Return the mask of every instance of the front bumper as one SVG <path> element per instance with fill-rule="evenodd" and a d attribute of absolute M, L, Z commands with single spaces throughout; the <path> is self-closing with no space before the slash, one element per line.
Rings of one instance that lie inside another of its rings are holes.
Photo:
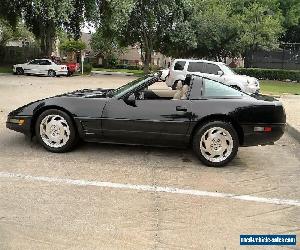
<path fill-rule="evenodd" d="M 275 142 L 281 138 L 284 133 L 286 125 L 285 123 L 279 123 L 275 124 L 250 124 L 242 125 L 244 136 L 243 144 L 240 146 L 248 146 L 267 145 L 271 145 Z M 253 131 L 258 127 L 262 127 L 271 128 L 271 131 Z"/>
<path fill-rule="evenodd" d="M 22 133 L 26 135 L 31 135 L 31 119 L 33 119 L 29 116 L 8 116 L 7 120 L 6 125 L 7 128 L 12 130 L 18 132 Z"/>
<path fill-rule="evenodd" d="M 249 85 L 245 87 L 245 92 L 247 93 L 254 94 L 258 94 L 260 91 L 260 87 L 258 86 L 253 85 Z"/>

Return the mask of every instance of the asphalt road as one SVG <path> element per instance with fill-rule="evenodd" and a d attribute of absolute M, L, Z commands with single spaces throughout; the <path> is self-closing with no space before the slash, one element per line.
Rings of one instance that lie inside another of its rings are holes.
<path fill-rule="evenodd" d="M 208 168 L 200 163 L 191 150 L 82 143 L 75 151 L 64 154 L 54 154 L 47 152 L 34 141 L 27 141 L 23 135 L 5 129 L 6 117 L 9 111 L 36 99 L 80 88 L 115 87 L 133 78 L 116 76 L 56 78 L 15 76 L 0 76 L 0 249 L 241 249 L 300 249 L 300 161 L 299 144 L 287 134 L 273 146 L 241 148 L 235 160 L 225 168 Z M 239 234 L 297 234 L 298 247 L 239 247 Z"/>

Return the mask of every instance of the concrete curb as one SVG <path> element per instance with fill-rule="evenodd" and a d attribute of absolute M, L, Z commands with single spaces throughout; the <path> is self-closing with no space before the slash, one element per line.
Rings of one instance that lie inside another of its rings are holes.
<path fill-rule="evenodd" d="M 102 71 L 91 71 L 91 74 L 94 75 L 100 74 L 101 75 L 111 75 L 126 76 L 134 76 L 134 74 L 132 73 L 114 72 Z"/>
<path fill-rule="evenodd" d="M 299 131 L 295 128 L 289 124 L 287 122 L 286 129 L 286 130 L 289 134 L 291 136 L 300 143 L 300 131 Z"/>

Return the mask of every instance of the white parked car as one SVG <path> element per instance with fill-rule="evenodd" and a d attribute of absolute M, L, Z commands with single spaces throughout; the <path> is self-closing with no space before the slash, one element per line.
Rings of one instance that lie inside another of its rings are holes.
<path fill-rule="evenodd" d="M 68 70 L 66 65 L 59 65 L 49 59 L 35 59 L 27 63 L 21 64 L 17 64 L 13 66 L 13 72 L 18 75 L 29 74 L 42 75 L 46 75 L 51 77 L 64 75 L 68 75 Z"/>
<path fill-rule="evenodd" d="M 210 79 L 218 81 L 237 89 L 250 94 L 254 93 L 258 93 L 260 89 L 259 82 L 256 78 L 243 75 L 238 75 L 231 69 L 222 62 L 218 62 L 203 60 L 177 59 L 175 59 L 170 68 L 169 74 L 166 80 L 167 85 L 173 89 L 177 88 L 176 87 L 177 80 L 184 80 L 188 74 L 194 74 L 210 78 Z"/>

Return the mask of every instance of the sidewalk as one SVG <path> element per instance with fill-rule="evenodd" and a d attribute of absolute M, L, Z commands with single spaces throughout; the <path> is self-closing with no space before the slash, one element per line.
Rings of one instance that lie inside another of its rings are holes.
<path fill-rule="evenodd" d="M 280 98 L 280 100 L 283 104 L 286 112 L 287 118 L 287 131 L 300 142 L 300 96 L 298 95 L 285 95 Z"/>

